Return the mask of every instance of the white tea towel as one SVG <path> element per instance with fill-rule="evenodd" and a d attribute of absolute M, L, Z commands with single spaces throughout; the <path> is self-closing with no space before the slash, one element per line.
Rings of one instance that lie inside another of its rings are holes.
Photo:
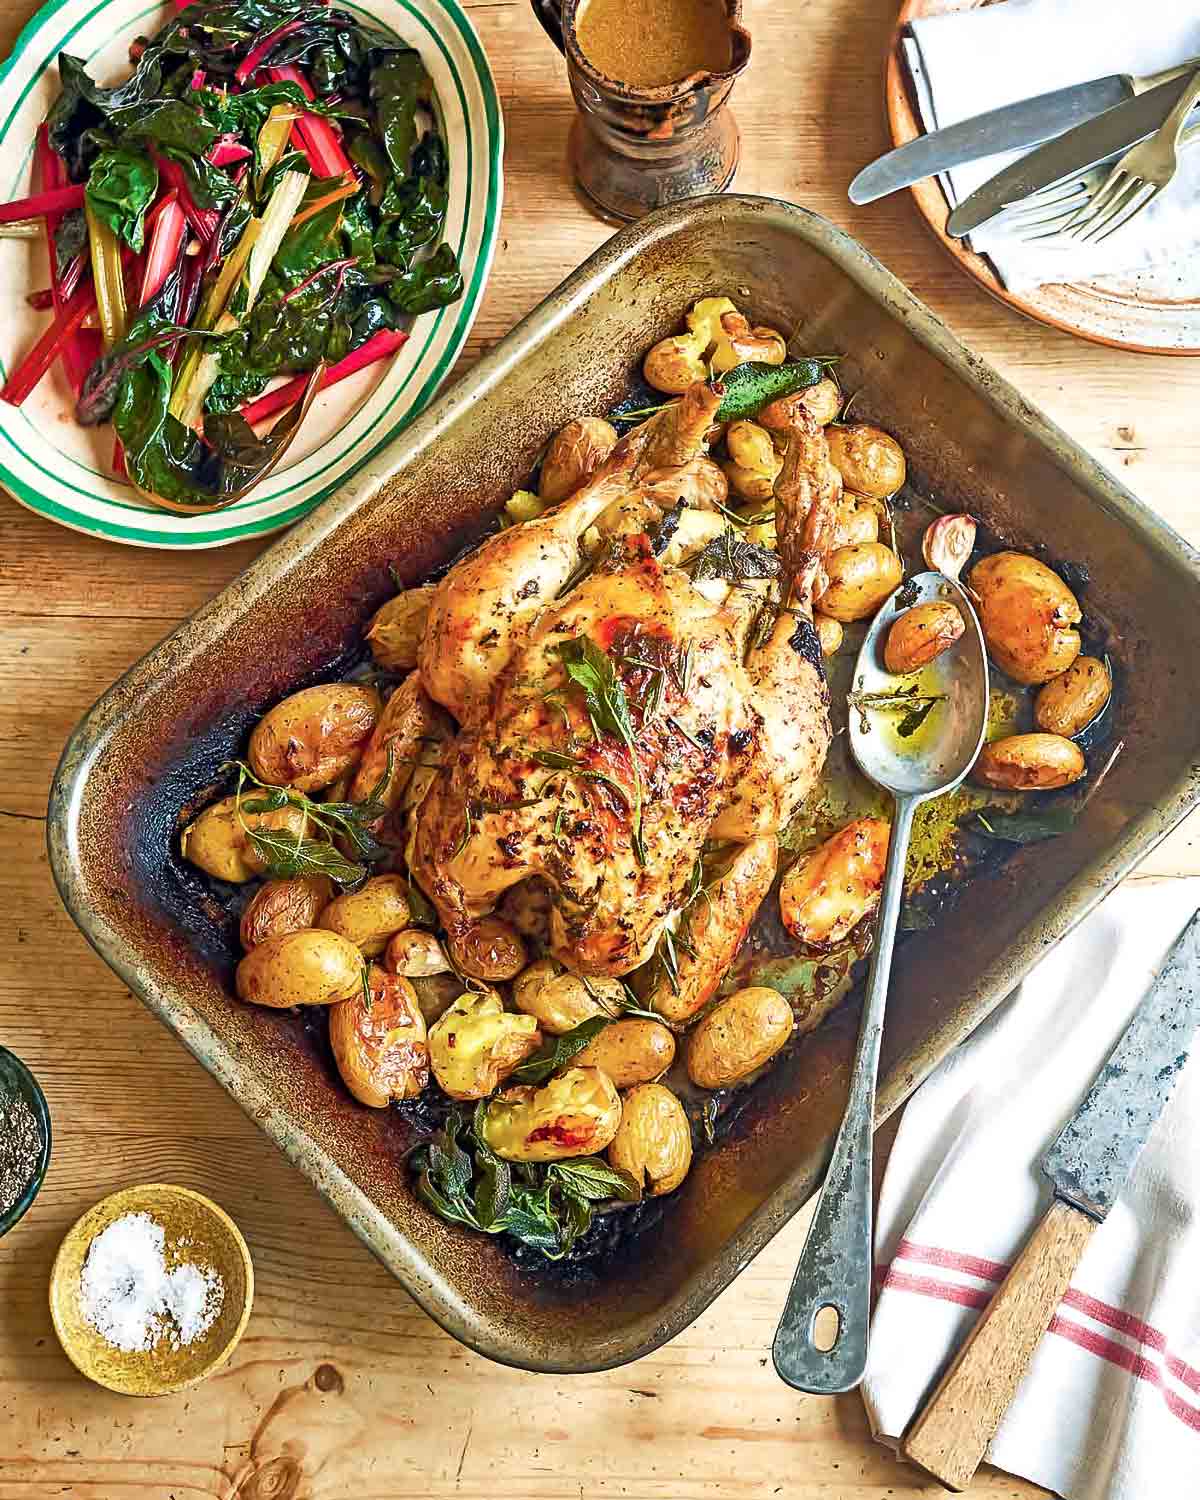
<path fill-rule="evenodd" d="M 1148 75 L 1200 56 L 1200 4 L 1191 0 L 1008 0 L 914 22 L 904 51 L 923 123 L 931 131 L 1045 92 L 1116 73 Z M 1096 246 L 1054 241 L 1023 244 L 993 221 L 970 238 L 971 247 L 990 258 L 1005 286 L 1012 290 L 1171 263 L 1182 264 L 1200 248 L 1200 141 L 1182 154 L 1180 174 L 1167 192 L 1123 228 Z M 1022 153 L 1007 153 L 954 168 L 940 179 L 954 206 Z"/>
<path fill-rule="evenodd" d="M 881 1188 L 876 1256 L 880 1286 L 863 1397 L 877 1439 L 895 1443 L 1050 1202 L 1037 1162 L 1077 1107 L 1179 933 L 1200 904 L 1200 879 L 1128 882 L 1043 960 L 1017 991 L 928 1079 L 907 1106 Z M 1180 1500 L 1200 1494 L 1200 1052 L 1196 1049 L 1141 1155 L 1126 1189 L 1098 1230 L 988 1452 L 990 1462 L 1073 1500 Z"/>

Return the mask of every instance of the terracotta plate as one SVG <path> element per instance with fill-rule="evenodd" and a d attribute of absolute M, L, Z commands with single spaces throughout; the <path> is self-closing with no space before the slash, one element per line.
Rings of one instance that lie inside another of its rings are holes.
<path fill-rule="evenodd" d="M 1029 317 L 1090 341 L 1140 352 L 1186 355 L 1200 355 L 1200 266 L 1165 266 L 1123 275 L 1109 275 L 1074 284 L 1049 284 L 1017 295 L 1005 289 L 990 262 L 945 233 L 949 207 L 938 179 L 929 177 L 910 189 L 922 216 L 951 257 L 991 295 Z M 990 0 L 907 0 L 900 12 L 887 59 L 886 96 L 889 129 L 894 145 L 903 145 L 922 132 L 903 61 L 901 41 L 906 25 L 917 19 L 978 7 Z"/>

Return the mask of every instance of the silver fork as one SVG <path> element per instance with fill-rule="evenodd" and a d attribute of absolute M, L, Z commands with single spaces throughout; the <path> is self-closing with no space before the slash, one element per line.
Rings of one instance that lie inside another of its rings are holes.
<path fill-rule="evenodd" d="M 1064 183 L 1032 197 L 1007 221 L 1018 237 L 1032 241 L 1066 235 L 1084 242 L 1099 243 L 1136 216 L 1170 184 L 1178 169 L 1178 150 L 1200 136 L 1200 125 L 1184 131 L 1186 119 L 1200 98 L 1200 72 L 1196 73 L 1157 132 L 1125 153 L 1093 194 L 1085 181 Z"/>

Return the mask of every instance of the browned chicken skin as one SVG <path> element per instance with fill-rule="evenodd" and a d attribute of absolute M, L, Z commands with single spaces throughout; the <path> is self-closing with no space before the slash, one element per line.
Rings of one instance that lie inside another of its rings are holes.
<path fill-rule="evenodd" d="M 508 889 L 536 876 L 551 890 L 550 947 L 555 956 L 579 974 L 623 975 L 645 962 L 681 905 L 707 839 L 744 843 L 774 834 L 784 825 L 820 774 L 829 742 L 828 697 L 811 604 L 837 493 L 823 433 L 802 408 L 797 410 L 775 496 L 783 578 L 693 579 L 685 562 L 728 525 L 712 505 L 725 497 L 703 443 L 720 398 L 701 382 L 622 440 L 587 483 L 557 508 L 491 539 L 446 575 L 434 596 L 419 663 L 425 690 L 459 720 L 460 729 L 414 818 L 410 848 L 412 870 L 453 938 L 494 909 Z M 568 674 L 567 661 L 594 682 L 596 669 L 629 712 L 624 725 L 590 709 L 583 686 Z M 586 539 L 594 549 L 591 570 L 572 587 Z"/>

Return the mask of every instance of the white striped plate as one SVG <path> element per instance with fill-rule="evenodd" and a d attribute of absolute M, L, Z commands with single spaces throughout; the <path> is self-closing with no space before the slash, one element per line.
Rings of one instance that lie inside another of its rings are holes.
<path fill-rule="evenodd" d="M 337 0 L 344 8 L 418 48 L 434 83 L 450 160 L 450 198 L 445 237 L 458 253 L 467 287 L 459 302 L 416 319 L 410 338 L 390 364 L 371 367 L 320 395 L 285 463 L 239 503 L 213 515 L 179 516 L 149 507 L 111 473 L 112 429 L 84 430 L 73 419 L 71 394 L 60 369 L 52 370 L 20 409 L 0 402 L 0 484 L 20 503 L 69 527 L 126 544 L 165 548 L 212 547 L 278 530 L 302 516 L 339 486 L 423 409 L 434 394 L 463 346 L 479 304 L 491 262 L 501 212 L 503 125 L 493 77 L 474 28 L 456 0 Z M 0 75 L 0 192 L 7 201 L 30 192 L 34 133 L 58 93 L 57 55 L 61 50 L 85 59 L 94 78 L 115 82 L 129 73 L 128 45 L 136 35 L 156 32 L 174 7 L 140 0 L 50 0 L 24 29 Z M 7 312 L 0 330 L 0 378 L 4 378 L 45 329 L 47 314 L 29 308 L 25 295 L 48 281 L 44 241 L 4 239 L 0 241 L 0 286 Z"/>

